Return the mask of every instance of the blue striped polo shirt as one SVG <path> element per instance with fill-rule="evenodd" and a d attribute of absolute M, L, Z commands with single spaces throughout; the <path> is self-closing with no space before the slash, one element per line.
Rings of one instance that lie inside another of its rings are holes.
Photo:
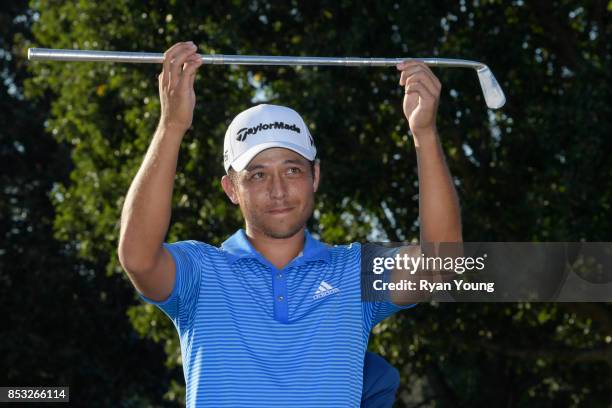
<path fill-rule="evenodd" d="M 144 300 L 161 308 L 173 322 L 179 334 L 186 387 L 186 407 L 359 407 L 361 398 L 363 366 L 370 331 L 377 323 L 398 310 L 412 306 L 398 306 L 390 302 L 362 302 L 360 287 L 360 244 L 329 246 L 314 239 L 306 229 L 303 252 L 282 269 L 278 269 L 253 248 L 244 231 L 240 229 L 219 247 L 192 240 L 163 244 L 173 256 L 177 271 L 173 292 L 165 301 L 156 302 L 140 294 Z"/>

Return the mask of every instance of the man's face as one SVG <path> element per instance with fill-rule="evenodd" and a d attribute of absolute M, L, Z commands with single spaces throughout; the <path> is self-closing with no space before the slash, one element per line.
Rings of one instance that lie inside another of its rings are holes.
<path fill-rule="evenodd" d="M 238 172 L 232 181 L 228 175 L 223 177 L 222 184 L 226 193 L 233 203 L 239 204 L 248 229 L 276 239 L 288 238 L 298 233 L 312 214 L 314 207 L 314 194 L 318 187 L 320 170 L 318 164 L 315 165 L 314 178 L 311 169 L 311 165 L 304 157 L 293 151 L 282 148 L 271 148 L 263 151 L 254 157 L 244 170 Z"/>

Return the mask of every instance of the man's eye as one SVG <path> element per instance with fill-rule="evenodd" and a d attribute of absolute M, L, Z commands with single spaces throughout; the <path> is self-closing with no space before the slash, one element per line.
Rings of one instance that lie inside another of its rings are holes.
<path fill-rule="evenodd" d="M 259 179 L 263 178 L 264 174 L 263 172 L 258 172 L 254 173 L 251 177 L 251 179 Z"/>
<path fill-rule="evenodd" d="M 297 174 L 301 173 L 301 169 L 296 167 L 292 167 L 294 168 L 289 168 L 288 172 L 291 174 Z"/>

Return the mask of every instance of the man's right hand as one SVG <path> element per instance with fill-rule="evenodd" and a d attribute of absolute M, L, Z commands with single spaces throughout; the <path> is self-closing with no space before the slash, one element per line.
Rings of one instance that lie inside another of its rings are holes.
<path fill-rule="evenodd" d="M 194 83 L 196 71 L 203 63 L 200 55 L 196 53 L 197 47 L 191 42 L 181 42 L 175 44 L 164 53 L 163 69 L 158 77 L 159 83 L 159 91 L 161 106 L 161 112 L 160 125 L 179 129 L 185 132 L 189 129 L 192 123 L 195 100 Z"/>

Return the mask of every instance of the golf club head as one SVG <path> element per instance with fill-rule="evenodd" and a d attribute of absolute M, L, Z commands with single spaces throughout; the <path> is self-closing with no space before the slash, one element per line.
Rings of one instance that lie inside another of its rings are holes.
<path fill-rule="evenodd" d="M 502 107 L 505 103 L 506 99 L 503 91 L 492 72 L 486 65 L 477 69 L 478 77 L 487 106 L 492 109 L 497 109 Z"/>

